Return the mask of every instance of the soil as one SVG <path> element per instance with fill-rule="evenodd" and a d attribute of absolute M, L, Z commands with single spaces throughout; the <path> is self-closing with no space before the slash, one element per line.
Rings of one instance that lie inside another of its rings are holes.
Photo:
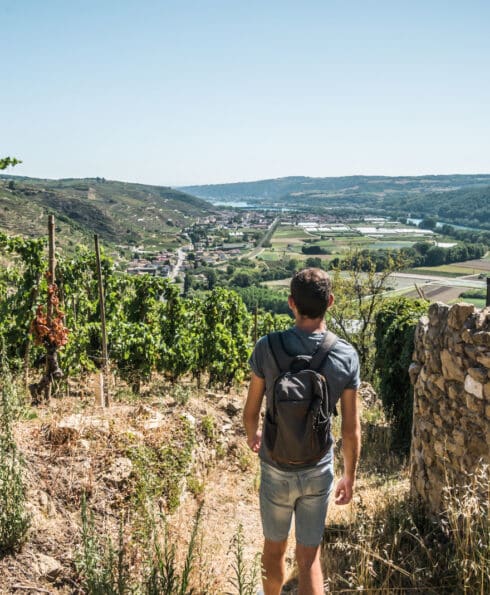
<path fill-rule="evenodd" d="M 241 525 L 243 533 L 243 557 L 248 569 L 257 561 L 262 544 L 258 499 L 259 471 L 257 458 L 246 446 L 240 415 L 245 397 L 244 391 L 228 394 L 201 391 L 183 406 L 160 391 L 158 398 L 152 392 L 134 403 L 115 403 L 105 410 L 93 405 L 94 397 L 52 399 L 49 407 L 44 406 L 32 411 L 37 416 L 17 423 L 14 436 L 25 460 L 28 506 L 32 521 L 28 537 L 20 552 L 0 559 L 0 593 L 64 593 L 82 593 L 75 564 L 81 541 L 81 500 L 84 493 L 95 515 L 97 527 L 102 535 L 110 533 L 116 542 L 120 514 L 131 515 L 131 480 L 118 478 L 118 473 L 124 477 L 124 465 L 114 466 L 122 461 L 125 441 L 129 437 L 137 443 L 164 443 L 172 433 L 175 420 L 184 414 L 195 423 L 198 440 L 192 473 L 203 485 L 202 493 L 194 495 L 188 490 L 184 492 L 178 510 L 166 516 L 172 541 L 177 544 L 178 558 L 183 559 L 197 510 L 202 505 L 197 555 L 198 559 L 193 576 L 196 593 L 235 593 L 233 582 L 235 557 L 231 549 Z M 288 584 L 284 592 L 295 593 L 294 568 L 294 535 L 291 535 L 287 557 Z M 331 505 L 328 522 L 344 522 L 352 516 L 352 505 L 342 508 Z M 202 419 L 211 417 L 215 420 L 218 438 L 212 445 L 202 433 Z M 135 567 L 142 563 L 141 553 L 131 561 Z"/>

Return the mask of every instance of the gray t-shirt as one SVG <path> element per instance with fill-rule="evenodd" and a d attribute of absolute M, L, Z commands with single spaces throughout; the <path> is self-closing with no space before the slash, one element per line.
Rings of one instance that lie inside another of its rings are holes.
<path fill-rule="evenodd" d="M 360 384 L 359 362 L 357 352 L 349 343 L 342 339 L 338 338 L 323 364 L 323 368 L 319 370 L 327 379 L 329 393 L 335 403 L 339 400 L 344 389 L 357 389 Z M 272 398 L 273 386 L 277 371 L 267 338 L 265 335 L 259 339 L 250 358 L 249 363 L 252 370 L 259 377 L 265 379 L 266 408 L 272 408 Z M 282 336 L 285 348 L 290 355 L 312 355 L 316 350 L 323 339 L 325 332 L 308 333 L 295 326 L 283 332 Z M 262 460 L 279 469 L 290 469 L 273 462 L 266 451 L 264 438 L 262 439 L 259 455 Z M 332 456 L 331 450 L 315 466 L 325 464 Z"/>

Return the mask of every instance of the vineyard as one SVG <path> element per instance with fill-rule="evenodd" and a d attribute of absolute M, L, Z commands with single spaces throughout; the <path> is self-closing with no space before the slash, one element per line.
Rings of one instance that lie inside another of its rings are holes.
<path fill-rule="evenodd" d="M 190 375 L 197 383 L 226 388 L 243 379 L 251 349 L 257 337 L 270 331 L 287 327 L 290 323 L 289 317 L 261 312 L 249 313 L 239 296 L 234 291 L 218 288 L 202 296 L 180 297 L 178 287 L 166 279 L 147 275 L 133 276 L 117 271 L 109 258 L 102 256 L 101 264 L 109 363 L 111 371 L 138 393 L 142 384 L 158 373 L 173 384 L 184 375 Z M 2 354 L 16 373 L 23 371 L 25 378 L 42 374 L 47 362 L 54 393 L 63 391 L 69 378 L 79 379 L 100 369 L 103 363 L 101 314 L 97 270 L 96 253 L 85 247 L 80 247 L 73 258 L 56 258 L 55 274 L 49 273 L 45 241 L 10 237 L 0 234 L 0 255 L 10 263 L 0 272 L 0 340 Z M 42 393 L 43 380 L 37 385 L 30 385 L 34 397 Z"/>

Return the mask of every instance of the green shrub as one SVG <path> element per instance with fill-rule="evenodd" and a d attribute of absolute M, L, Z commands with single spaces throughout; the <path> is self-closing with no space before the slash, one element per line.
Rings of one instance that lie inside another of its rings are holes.
<path fill-rule="evenodd" d="M 413 392 L 408 373 L 414 347 L 414 334 L 419 318 L 427 312 L 428 303 L 421 300 L 414 300 L 402 297 L 385 301 L 376 315 L 375 326 L 376 355 L 375 362 L 375 368 L 379 375 L 379 389 L 384 409 L 393 427 L 393 447 L 407 454 L 410 449 L 413 406 Z"/>

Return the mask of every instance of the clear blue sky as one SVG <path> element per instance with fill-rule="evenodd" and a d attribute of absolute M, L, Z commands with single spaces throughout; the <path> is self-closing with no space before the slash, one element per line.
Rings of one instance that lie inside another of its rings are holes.
<path fill-rule="evenodd" d="M 25 162 L 11 173 L 43 177 L 77 177 L 94 176 L 167 185 L 228 182 L 294 175 L 330 176 L 360 174 L 490 173 L 490 5 L 489 1 L 389 0 L 158 0 L 0 0 L 0 48 L 2 59 L 0 86 L 0 156 L 15 155 Z"/>

